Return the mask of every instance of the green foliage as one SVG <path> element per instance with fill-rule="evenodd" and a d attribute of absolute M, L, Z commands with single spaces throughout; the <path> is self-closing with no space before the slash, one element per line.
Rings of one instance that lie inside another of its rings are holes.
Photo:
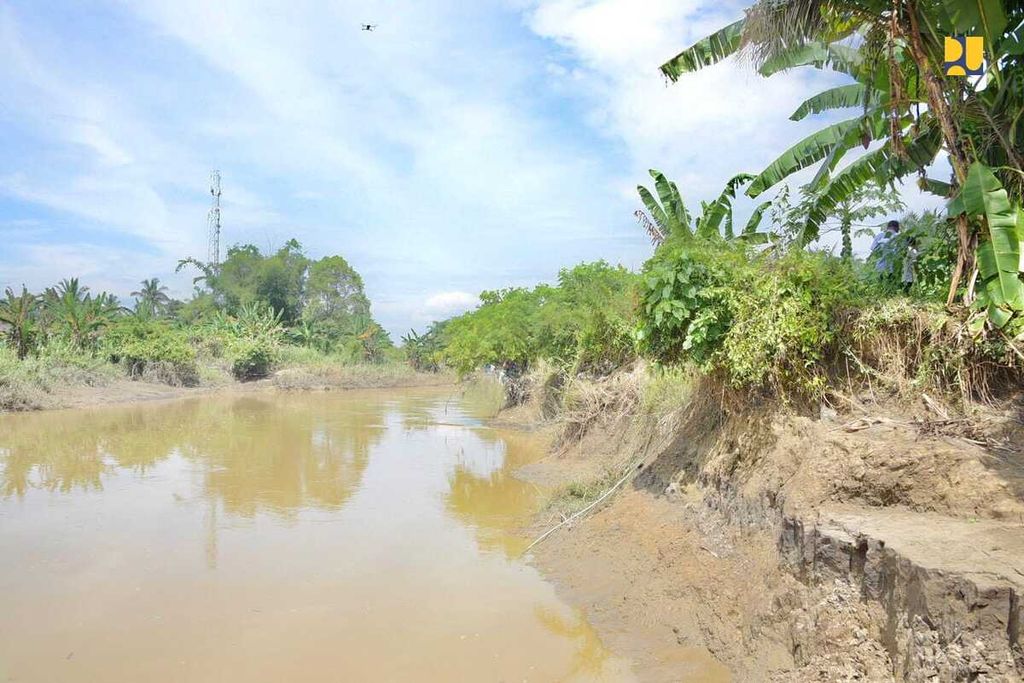
<path fill-rule="evenodd" d="M 830 109 L 861 107 L 861 115 L 817 131 L 783 153 L 758 176 L 747 193 L 754 195 L 813 164 L 820 164 L 810 187 L 814 201 L 805 214 L 800 243 L 816 241 L 827 218 L 840 214 L 866 184 L 886 185 L 918 172 L 923 188 L 957 200 L 952 216 L 960 216 L 956 258 L 947 299 L 950 305 L 959 293 L 981 313 L 974 328 L 979 331 L 987 323 L 1000 330 L 1024 309 L 1024 289 L 1019 278 L 1019 227 L 1024 191 L 1024 126 L 1018 125 L 1024 102 L 1024 49 L 1024 6 L 999 0 L 955 0 L 890 4 L 857 0 L 776 0 L 752 3 L 744 18 L 695 43 L 660 68 L 673 81 L 686 72 L 701 69 L 741 50 L 764 77 L 795 67 L 829 68 L 854 80 L 809 98 L 791 117 L 795 120 Z M 982 35 L 987 53 L 985 79 L 950 77 L 942 72 L 945 35 Z M 947 184 L 923 176 L 944 149 L 954 170 L 954 184 Z M 836 173 L 842 158 L 859 146 L 884 139 L 887 144 L 865 154 Z M 962 286 L 961 277 L 974 280 L 969 268 L 978 265 L 981 287 Z M 849 258 L 849 230 L 844 231 L 845 252 Z"/>
<path fill-rule="evenodd" d="M 847 260 L 853 259 L 852 238 L 856 231 L 865 229 L 864 221 L 883 216 L 889 216 L 905 209 L 899 192 L 892 187 L 869 182 L 857 186 L 831 209 L 831 214 L 822 218 L 818 226 L 819 234 L 839 232 L 841 236 L 841 256 Z M 809 186 L 800 187 L 800 200 L 795 204 L 791 203 L 789 186 L 784 186 L 777 196 L 773 208 L 779 234 L 785 242 L 792 244 L 803 244 L 807 216 L 819 206 L 821 189 L 815 190 Z"/>
<path fill-rule="evenodd" d="M 985 311 L 988 321 L 997 328 L 1002 328 L 1015 315 L 1024 309 L 1024 283 L 1020 280 L 1021 264 L 1021 237 L 1024 232 L 1024 214 L 1021 207 L 1010 202 L 1007 192 L 991 169 L 976 161 L 970 168 L 959 199 L 953 203 L 952 213 L 961 211 L 971 217 L 977 217 L 982 225 L 981 238 L 977 250 L 979 277 L 976 301 L 972 304 L 977 310 Z"/>
<path fill-rule="evenodd" d="M 160 321 L 127 319 L 109 328 L 104 335 L 102 344 L 103 352 L 111 361 L 123 366 L 130 378 L 157 378 L 169 384 L 188 386 L 198 384 L 199 376 L 195 349 L 190 345 L 188 337 L 184 332 Z"/>
<path fill-rule="evenodd" d="M 131 293 L 132 297 L 136 299 L 136 313 L 146 317 L 153 316 L 157 317 L 165 313 L 171 304 L 171 300 L 167 293 L 167 288 L 160 285 L 158 278 L 143 279 L 140 289 Z"/>
<path fill-rule="evenodd" d="M 671 236 L 689 236 L 692 232 L 690 215 L 675 183 L 667 180 L 662 172 L 650 168 L 649 173 L 655 181 L 655 187 L 661 203 L 643 186 L 637 186 L 638 193 L 658 229 L 657 233 L 652 233 L 652 238 L 659 242 Z"/>
<path fill-rule="evenodd" d="M 362 278 L 341 256 L 331 256 L 312 263 L 309 268 L 308 278 L 305 284 L 302 319 L 320 334 L 323 346 L 329 346 L 346 336 L 361 334 L 368 325 L 366 321 L 370 314 L 370 304 L 365 294 Z"/>
<path fill-rule="evenodd" d="M 94 297 L 89 291 L 88 287 L 82 286 L 77 278 L 62 280 L 56 287 L 48 288 L 44 295 L 44 322 L 54 333 L 66 336 L 80 349 L 94 348 L 103 328 L 121 316 L 123 312 L 115 297 L 104 292 Z"/>
<path fill-rule="evenodd" d="M 633 325 L 633 290 L 636 277 L 627 270 L 600 261 L 561 270 L 557 286 L 539 285 L 532 290 L 514 289 L 482 293 L 480 308 L 448 321 L 443 333 L 445 362 L 463 374 L 488 364 L 500 364 L 522 370 L 538 359 L 547 359 L 567 369 L 602 373 L 627 362 L 635 354 L 630 332 Z"/>
<path fill-rule="evenodd" d="M 12 289 L 8 287 L 5 291 L 5 299 L 0 300 L 0 322 L 7 326 L 5 334 L 7 341 L 21 359 L 25 358 L 31 347 L 36 331 L 35 313 L 38 307 L 38 297 L 32 294 L 23 285 L 21 295 L 15 295 Z"/>
<path fill-rule="evenodd" d="M 729 179 L 719 196 L 712 202 L 702 202 L 702 213 L 691 222 L 691 217 L 674 182 L 668 181 L 660 171 L 651 169 L 650 174 L 655 180 L 655 186 L 661 200 L 660 204 L 644 186 L 638 186 L 637 190 L 651 217 L 639 209 L 635 214 L 647 231 L 654 244 L 659 245 L 667 241 L 683 243 L 694 237 L 705 239 L 723 238 L 729 240 L 738 239 L 753 243 L 765 243 L 771 236 L 757 232 L 764 212 L 772 203 L 765 202 L 755 208 L 742 232 L 737 236 L 734 231 L 733 202 L 740 187 L 751 182 L 755 177 L 746 173 L 740 173 Z"/>
<path fill-rule="evenodd" d="M 933 211 L 920 214 L 909 213 L 900 218 L 901 230 L 897 235 L 889 240 L 884 249 L 884 253 L 874 253 L 868 256 L 868 278 L 879 293 L 888 296 L 903 292 L 902 275 L 906 258 L 913 258 L 914 281 L 907 294 L 919 300 L 934 301 L 945 301 L 949 287 L 956 256 L 956 233 L 954 223 Z M 880 270 L 876 267 L 877 261 L 884 256 L 891 265 L 888 269 Z M 917 254 L 915 259 L 912 255 L 912 250 Z"/>
<path fill-rule="evenodd" d="M 737 266 L 746 260 L 747 254 L 742 248 L 731 246 L 717 247 L 695 244 L 661 250 L 646 264 L 641 278 L 640 319 L 636 334 L 641 350 L 659 361 L 671 363 L 688 360 L 705 369 L 712 368 L 720 341 L 731 325 L 731 314 L 724 294 L 731 266 Z"/>
<path fill-rule="evenodd" d="M 362 278 L 342 256 L 330 256 L 314 261 L 306 257 L 298 241 L 290 240 L 273 254 L 265 255 L 254 245 L 236 245 L 229 249 L 225 261 L 217 268 L 192 259 L 179 261 L 179 269 L 187 265 L 195 266 L 202 274 L 194 281 L 204 284 L 192 300 L 181 306 L 179 317 L 188 323 L 215 317 L 218 312 L 241 320 L 246 317 L 245 311 L 254 306 L 272 309 L 280 326 L 287 328 L 289 340 L 325 353 L 350 353 L 359 359 L 375 362 L 384 357 L 393 346 L 389 337 L 370 315 L 370 303 L 366 295 Z"/>
<path fill-rule="evenodd" d="M 434 321 L 422 335 L 418 334 L 414 330 L 410 330 L 409 334 L 402 338 L 403 345 L 409 364 L 418 371 L 435 372 L 440 370 L 443 359 L 447 321 L 438 322 Z"/>
<path fill-rule="evenodd" d="M 278 357 L 278 349 L 269 339 L 258 337 L 254 338 L 239 338 L 231 339 L 228 344 L 228 352 L 231 363 L 231 370 L 234 377 L 243 381 L 259 379 L 267 376 Z"/>
<path fill-rule="evenodd" d="M 740 244 L 687 245 L 661 251 L 646 265 L 642 278 L 640 321 L 636 333 L 643 351 L 662 363 L 691 363 L 706 372 L 723 372 L 734 386 L 794 389 L 809 392 L 820 391 L 823 382 L 824 362 L 835 341 L 835 319 L 839 312 L 861 300 L 863 286 L 858 284 L 849 266 L 830 255 L 793 250 L 779 257 L 771 253 L 755 254 Z"/>
<path fill-rule="evenodd" d="M 228 249 L 226 258 L 217 271 L 207 276 L 206 283 L 231 314 L 237 314 L 243 307 L 259 304 L 271 307 L 287 325 L 295 322 L 301 314 L 303 286 L 309 262 L 297 241 L 291 239 L 273 255 L 265 256 L 253 245 L 236 245 Z"/>

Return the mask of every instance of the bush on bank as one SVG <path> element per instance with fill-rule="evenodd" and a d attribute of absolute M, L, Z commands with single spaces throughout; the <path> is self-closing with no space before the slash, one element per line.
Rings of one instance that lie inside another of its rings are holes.
<path fill-rule="evenodd" d="M 895 266 L 882 270 L 874 263 L 781 245 L 758 248 L 740 240 L 706 239 L 670 240 L 658 248 L 637 275 L 597 262 L 562 271 L 557 285 L 483 293 L 480 308 L 444 323 L 440 357 L 463 374 L 485 365 L 499 366 L 514 375 L 546 362 L 564 377 L 580 374 L 604 375 L 641 357 L 666 368 L 689 368 L 719 377 L 733 388 L 778 396 L 817 400 L 832 391 L 866 381 L 901 392 L 935 388 L 960 394 L 964 399 L 988 396 L 1021 378 L 1021 357 L 1008 333 L 969 334 L 966 324 L 969 310 L 947 311 L 941 302 L 949 285 L 948 241 L 935 233 L 949 228 L 929 215 L 908 218 L 908 238 L 894 242 Z M 902 261 L 912 240 L 919 253 L 915 270 L 920 274 L 908 291 L 899 285 Z"/>

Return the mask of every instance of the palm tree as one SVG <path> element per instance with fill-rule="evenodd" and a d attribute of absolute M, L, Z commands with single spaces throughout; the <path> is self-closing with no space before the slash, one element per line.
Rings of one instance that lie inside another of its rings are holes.
<path fill-rule="evenodd" d="M 822 162 L 810 188 L 818 198 L 808 215 L 802 237 L 804 242 L 815 239 L 823 222 L 866 182 L 890 183 L 915 172 L 920 174 L 922 187 L 947 197 L 960 196 L 964 201 L 950 208 L 958 228 L 958 257 L 946 303 L 954 302 L 962 276 L 973 269 L 979 276 L 981 306 L 989 309 L 989 319 L 999 326 L 1024 307 L 1024 286 L 1018 277 L 1020 249 L 1011 218 L 1024 195 L 1024 126 L 1017 125 L 1024 102 L 1024 61 L 1018 53 L 1024 34 L 1024 7 L 997 0 L 947 0 L 941 3 L 916 0 L 759 0 L 746 10 L 744 18 L 695 43 L 660 68 L 674 82 L 684 73 L 706 67 L 736 53 L 744 53 L 764 76 L 801 65 L 829 69 L 850 75 L 855 82 L 817 95 L 800 106 L 792 118 L 836 108 L 862 107 L 861 116 L 827 127 L 793 146 L 761 173 L 748 191 L 753 197 L 799 169 Z M 949 78 L 942 72 L 945 35 L 983 35 L 989 59 L 985 79 Z M 944 148 L 954 170 L 953 184 L 929 179 L 923 174 Z M 887 140 L 887 145 L 867 153 L 833 176 L 842 157 L 859 143 L 867 147 L 872 140 Z M 970 301 L 975 276 L 964 297 Z"/>
<path fill-rule="evenodd" d="M 141 283 L 141 288 L 137 291 L 132 291 L 131 296 L 136 299 L 136 311 L 141 310 L 157 316 L 170 304 L 171 300 L 167 293 L 167 286 L 160 286 L 158 277 L 150 279 L 144 279 Z"/>
<path fill-rule="evenodd" d="M 0 300 L 0 321 L 8 326 L 6 335 L 10 343 L 14 348 L 19 359 L 25 358 L 29 349 L 31 337 L 34 331 L 34 324 L 33 315 L 38 305 L 38 298 L 29 292 L 23 284 L 21 295 L 16 296 L 11 288 L 5 288 L 5 299 Z"/>

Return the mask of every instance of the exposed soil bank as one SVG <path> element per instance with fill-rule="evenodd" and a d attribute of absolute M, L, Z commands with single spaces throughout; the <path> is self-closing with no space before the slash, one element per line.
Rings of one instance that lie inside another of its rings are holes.
<path fill-rule="evenodd" d="M 1024 591 L 1024 523 L 1022 433 L 1017 405 L 984 421 L 957 422 L 939 408 L 866 403 L 842 416 L 828 410 L 812 418 L 769 407 L 724 407 L 720 392 L 698 386 L 686 407 L 653 416 L 638 407 L 584 427 L 583 438 L 523 472 L 524 477 L 559 483 L 615 480 L 607 475 L 641 463 L 641 472 L 605 505 L 533 548 L 533 560 L 570 600 L 581 607 L 611 650 L 631 658 L 641 681 L 722 680 L 728 677 L 716 660 L 738 681 L 974 681 L 1019 681 L 1023 671 L 1020 594 Z M 540 516 L 533 531 L 542 532 L 563 518 L 553 508 Z M 706 649 L 708 661 L 678 661 L 682 647 Z"/>
<path fill-rule="evenodd" d="M 205 386 L 184 387 L 140 380 L 120 379 L 95 385 L 80 384 L 54 387 L 43 395 L 38 404 L 28 410 L 47 410 L 77 408 L 101 405 L 137 403 L 215 394 L 240 393 L 275 390 L 326 391 L 371 388 L 394 388 L 449 385 L 455 383 L 451 375 L 411 372 L 372 371 L 373 366 L 354 366 L 329 372 L 323 369 L 289 368 L 279 371 L 267 379 L 248 382 L 230 382 Z"/>

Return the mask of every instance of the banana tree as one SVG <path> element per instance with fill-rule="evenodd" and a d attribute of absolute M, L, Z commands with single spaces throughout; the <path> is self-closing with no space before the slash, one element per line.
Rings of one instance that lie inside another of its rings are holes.
<path fill-rule="evenodd" d="M 806 242 L 815 239 L 824 220 L 865 182 L 891 183 L 915 172 L 922 176 L 921 186 L 950 197 L 964 187 L 973 161 L 987 165 L 1006 191 L 1010 203 L 1019 207 L 1024 186 L 1024 172 L 1021 167 L 1024 127 L 1019 125 L 1024 104 L 1024 11 L 1019 3 L 994 0 L 945 0 L 938 2 L 908 0 L 759 0 L 746 10 L 744 18 L 697 42 L 660 67 L 671 80 L 744 51 L 764 76 L 803 65 L 848 74 L 855 82 L 819 93 L 802 104 L 793 114 L 794 119 L 837 108 L 862 107 L 860 117 L 834 124 L 794 145 L 762 172 L 747 191 L 755 196 L 797 171 L 821 162 L 812 184 L 820 200 L 810 211 L 802 235 Z M 985 79 L 951 78 L 942 73 L 946 35 L 984 35 L 988 62 Z M 962 274 L 971 270 L 980 223 L 958 213 L 958 257 L 947 302 L 953 303 Z M 953 186 L 924 177 L 924 173 L 944 149 L 954 170 Z M 849 150 L 884 138 L 888 144 L 865 154 L 837 174 L 838 163 Z"/>
<path fill-rule="evenodd" d="M 741 232 L 737 235 L 734 230 L 733 202 L 740 187 L 750 182 L 755 176 L 745 173 L 737 174 L 728 181 L 719 196 L 711 202 L 703 202 L 701 215 L 691 218 L 675 183 L 667 180 L 660 171 L 652 169 L 650 173 L 655 180 L 661 201 L 660 205 L 646 187 L 638 186 L 638 193 L 650 213 L 650 217 L 640 209 L 634 213 L 651 238 L 654 244 L 659 245 L 670 238 L 683 239 L 701 238 L 705 239 L 722 238 L 729 240 L 740 239 L 754 243 L 762 243 L 768 240 L 768 235 L 757 231 L 764 213 L 772 202 L 764 202 L 756 207 Z"/>
<path fill-rule="evenodd" d="M 650 169 L 649 172 L 655 182 L 655 189 L 660 199 L 660 203 L 646 187 L 638 185 L 637 190 L 655 225 L 658 230 L 647 229 L 653 241 L 659 242 L 671 236 L 692 236 L 691 217 L 674 182 L 667 180 L 663 173 L 655 169 Z"/>
<path fill-rule="evenodd" d="M 87 287 L 80 285 L 78 278 L 63 279 L 56 287 L 48 288 L 44 295 L 46 311 L 51 321 L 62 328 L 74 344 L 80 348 L 86 348 L 93 342 L 101 329 L 115 320 L 124 310 L 118 303 L 116 297 L 105 292 L 93 296 Z"/>

